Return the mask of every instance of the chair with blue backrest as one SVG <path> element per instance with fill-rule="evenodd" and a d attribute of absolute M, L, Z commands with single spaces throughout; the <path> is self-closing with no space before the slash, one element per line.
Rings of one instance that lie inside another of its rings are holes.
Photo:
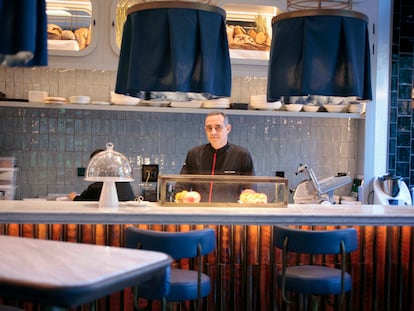
<path fill-rule="evenodd" d="M 129 248 L 134 248 L 164 252 L 170 255 L 173 259 L 178 260 L 186 258 L 196 258 L 197 269 L 193 270 L 182 269 L 173 267 L 169 272 L 169 284 L 165 285 L 163 280 L 151 280 L 137 287 L 135 301 L 141 298 L 148 300 L 150 306 L 153 300 L 163 300 L 163 310 L 166 306 L 166 302 L 182 302 L 186 301 L 197 300 L 199 307 L 201 304 L 202 298 L 207 296 L 210 292 L 210 278 L 206 274 L 202 272 L 203 264 L 203 256 L 208 254 L 214 250 L 216 245 L 215 231 L 210 228 L 180 232 L 166 232 L 141 229 L 131 226 L 125 229 L 125 246 Z"/>
<path fill-rule="evenodd" d="M 317 310 L 318 306 L 316 296 L 340 295 L 337 301 L 339 305 L 344 297 L 345 293 L 350 291 L 352 287 L 352 280 L 350 275 L 346 270 L 346 254 L 356 250 L 358 246 L 358 240 L 356 228 L 348 228 L 332 230 L 310 230 L 298 229 L 282 226 L 275 226 L 273 230 L 273 245 L 278 248 L 282 249 L 282 268 L 277 274 L 278 283 L 281 288 L 283 300 L 287 303 L 293 302 L 288 297 L 287 292 L 295 292 L 304 295 L 310 295 L 313 299 L 313 309 Z M 340 260 L 338 268 L 321 264 L 295 264 L 289 263 L 289 252 L 302 254 L 317 255 L 339 255 Z"/>
<path fill-rule="evenodd" d="M 0 305 L 0 311 L 23 311 L 25 310 L 17 307 L 6 305 Z"/>

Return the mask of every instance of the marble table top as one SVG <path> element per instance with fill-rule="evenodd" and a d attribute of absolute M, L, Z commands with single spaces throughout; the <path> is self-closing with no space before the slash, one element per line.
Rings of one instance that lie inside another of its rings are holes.
<path fill-rule="evenodd" d="M 75 243 L 6 236 L 0 236 L 0 248 L 2 252 L 0 263 L 0 290 L 1 296 L 32 302 L 37 302 L 52 306 L 73 307 L 86 303 L 140 283 L 157 273 L 164 273 L 165 269 L 171 264 L 171 259 L 168 255 L 158 252 Z"/>
<path fill-rule="evenodd" d="M 286 207 L 264 207 L 242 206 L 238 205 L 222 207 L 180 206 L 162 206 L 158 203 L 150 202 L 144 205 L 133 202 L 121 202 L 119 208 L 99 208 L 97 202 L 49 201 L 43 200 L 0 201 L 0 223 L 63 223 L 86 224 L 218 224 L 246 224 L 269 225 L 281 224 L 326 225 L 403 225 L 414 226 L 414 206 L 353 205 L 290 204 Z"/>

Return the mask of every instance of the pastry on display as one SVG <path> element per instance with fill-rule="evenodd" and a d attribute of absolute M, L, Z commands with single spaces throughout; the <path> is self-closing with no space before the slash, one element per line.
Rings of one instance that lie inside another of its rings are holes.
<path fill-rule="evenodd" d="M 201 198 L 200 194 L 196 191 L 190 191 L 184 190 L 180 192 L 178 192 L 175 196 L 175 202 L 180 203 L 199 203 L 201 199 Z"/>
<path fill-rule="evenodd" d="M 266 21 L 264 17 L 259 14 L 255 19 L 254 26 L 250 27 L 238 25 L 228 24 L 226 26 L 227 36 L 229 48 L 234 49 L 261 50 L 270 50 L 271 38 L 267 30 Z"/>
<path fill-rule="evenodd" d="M 89 43 L 89 32 L 88 28 L 83 28 L 85 27 L 74 30 L 74 34 L 77 42 L 78 42 L 79 46 L 80 49 L 84 49 Z"/>
<path fill-rule="evenodd" d="M 245 189 L 240 195 L 239 199 L 239 203 L 244 204 L 267 204 L 267 196 L 265 193 L 261 193 L 254 191 L 256 190 L 249 189 Z"/>
<path fill-rule="evenodd" d="M 64 40 L 75 40 L 75 36 L 72 30 L 63 30 L 61 35 L 61 39 Z"/>
<path fill-rule="evenodd" d="M 77 50 L 80 50 L 85 48 L 89 45 L 91 40 L 90 31 L 87 27 L 82 27 L 74 30 L 68 29 L 62 29 L 59 25 L 53 24 L 48 24 L 47 28 L 48 40 L 57 40 L 55 41 L 49 41 L 49 44 L 60 44 L 58 45 L 64 44 L 62 40 L 71 41 L 76 41 L 78 47 Z"/>
<path fill-rule="evenodd" d="M 53 40 L 61 40 L 62 32 L 62 28 L 59 26 L 55 24 L 48 24 L 47 29 L 47 31 L 48 39 Z"/>

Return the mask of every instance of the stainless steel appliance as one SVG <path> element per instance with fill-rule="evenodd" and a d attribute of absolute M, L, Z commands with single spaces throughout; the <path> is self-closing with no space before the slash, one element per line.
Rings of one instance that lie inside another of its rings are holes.
<path fill-rule="evenodd" d="M 309 178 L 304 180 L 296 186 L 295 192 L 293 198 L 295 203 L 318 203 L 327 202 L 334 203 L 333 194 L 335 190 L 352 182 L 351 176 L 333 176 L 318 178 L 312 169 L 306 165 L 300 164 L 297 170 L 296 174 L 306 172 Z"/>

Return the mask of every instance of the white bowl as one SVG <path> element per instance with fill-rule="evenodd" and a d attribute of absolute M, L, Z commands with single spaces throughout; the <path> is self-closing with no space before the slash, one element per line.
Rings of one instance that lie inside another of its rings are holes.
<path fill-rule="evenodd" d="M 285 107 L 287 111 L 294 112 L 298 112 L 302 110 L 303 106 L 302 104 L 286 104 Z"/>
<path fill-rule="evenodd" d="M 327 104 L 322 106 L 329 112 L 335 113 L 339 113 L 346 112 L 348 108 L 348 105 L 344 105 L 340 104 L 339 105 L 331 104 Z"/>
<path fill-rule="evenodd" d="M 75 104 L 89 104 L 91 100 L 92 99 L 88 96 L 70 96 L 69 101 L 70 103 Z"/>
<path fill-rule="evenodd" d="M 303 108 L 304 111 L 307 112 L 317 112 L 319 110 L 320 106 L 318 105 L 304 105 Z"/>
<path fill-rule="evenodd" d="M 140 101 L 140 99 L 135 97 L 125 95 L 121 94 L 116 94 L 118 93 L 111 92 L 111 103 L 112 103 L 116 105 L 138 105 L 138 104 Z"/>

